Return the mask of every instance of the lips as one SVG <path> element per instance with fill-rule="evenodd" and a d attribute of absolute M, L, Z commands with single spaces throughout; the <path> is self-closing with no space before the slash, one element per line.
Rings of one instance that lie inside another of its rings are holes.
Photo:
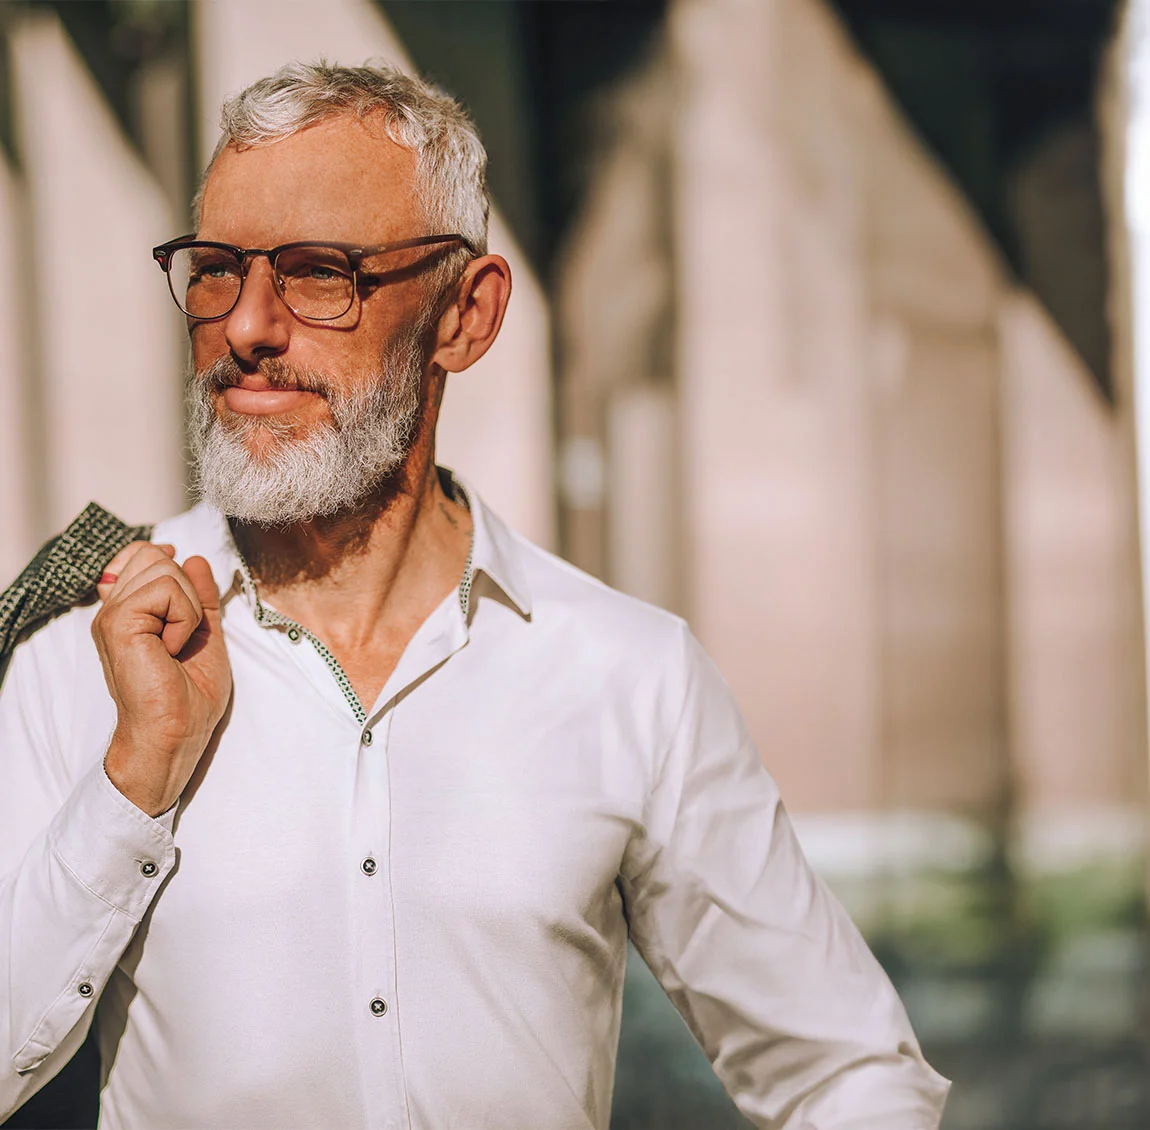
<path fill-rule="evenodd" d="M 253 369 L 245 371 L 230 354 L 225 354 L 195 375 L 210 388 L 215 396 L 221 396 L 227 409 L 236 414 L 251 416 L 272 416 L 291 413 L 304 408 L 316 398 L 327 399 L 330 391 L 325 374 L 288 363 L 279 358 L 265 358 Z"/>
<path fill-rule="evenodd" d="M 271 415 L 288 413 L 303 407 L 319 394 L 296 388 L 275 388 L 260 377 L 245 378 L 239 385 L 233 385 L 224 389 L 223 398 L 226 405 L 231 411 L 246 415 Z"/>

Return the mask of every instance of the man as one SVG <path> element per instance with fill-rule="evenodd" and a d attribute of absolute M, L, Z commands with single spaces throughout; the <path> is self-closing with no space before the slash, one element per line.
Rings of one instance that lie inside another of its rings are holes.
<path fill-rule="evenodd" d="M 446 376 L 478 361 L 498 334 L 512 285 L 506 261 L 486 251 L 485 155 L 469 121 L 445 95 L 390 70 L 290 65 L 224 106 L 222 139 L 202 185 L 197 235 L 155 249 L 188 324 L 194 369 L 189 400 L 200 503 L 109 563 L 96 602 L 61 615 L 18 646 L 0 696 L 0 952 L 5 980 L 0 1110 L 11 1111 L 62 1067 L 95 1019 L 103 1064 L 102 1125 L 113 1127 L 415 1127 L 424 1130 L 569 1130 L 608 1126 L 627 936 L 657 975 L 745 1115 L 771 1130 L 927 1130 L 937 1125 L 947 1085 L 925 1064 L 895 993 L 842 910 L 811 873 L 725 686 L 680 619 L 611 591 L 511 533 L 462 482 L 434 465 L 434 432 Z"/>

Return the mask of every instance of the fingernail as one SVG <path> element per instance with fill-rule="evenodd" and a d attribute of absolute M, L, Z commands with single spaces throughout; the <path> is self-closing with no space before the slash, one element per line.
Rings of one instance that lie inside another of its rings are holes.
<path fill-rule="evenodd" d="M 98 584 L 105 585 L 115 584 L 118 579 L 118 574 L 103 572 L 99 579 Z"/>

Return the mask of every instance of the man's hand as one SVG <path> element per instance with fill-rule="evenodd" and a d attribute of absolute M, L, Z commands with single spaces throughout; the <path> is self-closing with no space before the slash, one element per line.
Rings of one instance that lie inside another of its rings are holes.
<path fill-rule="evenodd" d="M 117 708 L 117 725 L 105 760 L 106 772 L 118 790 L 153 818 L 170 808 L 181 795 L 224 712 L 231 693 L 232 680 L 222 632 L 219 593 L 207 560 L 190 556 L 181 567 L 173 561 L 174 547 L 135 541 L 110 563 L 97 591 L 104 602 L 91 627 L 109 690 Z"/>

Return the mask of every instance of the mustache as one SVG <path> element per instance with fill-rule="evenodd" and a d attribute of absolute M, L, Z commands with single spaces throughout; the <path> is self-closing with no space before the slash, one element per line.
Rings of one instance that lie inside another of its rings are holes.
<path fill-rule="evenodd" d="M 336 392 L 332 382 L 323 373 L 291 364 L 279 358 L 262 358 L 254 368 L 272 389 L 287 390 L 299 390 L 318 394 L 330 400 Z M 196 380 L 214 392 L 222 392 L 227 388 L 239 386 L 245 378 L 252 375 L 252 369 L 243 370 L 231 354 L 224 354 L 204 369 L 195 371 Z"/>

